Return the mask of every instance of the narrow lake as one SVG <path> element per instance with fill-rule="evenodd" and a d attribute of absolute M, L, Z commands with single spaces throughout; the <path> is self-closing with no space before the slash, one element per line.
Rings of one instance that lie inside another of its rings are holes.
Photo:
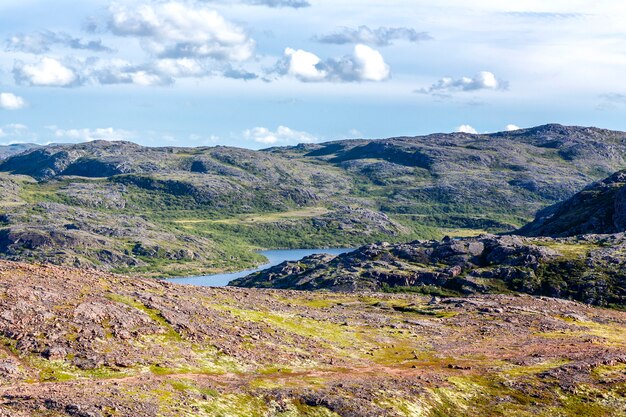
<path fill-rule="evenodd" d="M 267 258 L 268 262 L 258 268 L 231 273 L 226 273 L 211 275 L 168 279 L 168 281 L 179 284 L 189 284 L 193 285 L 214 287 L 225 286 L 232 280 L 243 277 L 247 275 L 279 264 L 286 261 L 295 261 L 314 254 L 326 253 L 328 254 L 337 255 L 354 250 L 345 248 L 344 249 L 334 248 L 332 249 L 304 249 L 282 250 L 271 250 L 258 252 Z"/>

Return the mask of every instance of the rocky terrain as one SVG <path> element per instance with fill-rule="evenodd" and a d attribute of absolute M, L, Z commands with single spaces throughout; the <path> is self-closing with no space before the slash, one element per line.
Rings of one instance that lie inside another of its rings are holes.
<path fill-rule="evenodd" d="M 620 171 L 603 180 L 592 184 L 566 201 L 561 202 L 540 211 L 533 221 L 514 233 L 529 236 L 571 236 L 594 233 L 606 234 L 626 231 L 626 171 Z"/>
<path fill-rule="evenodd" d="M 41 147 L 40 145 L 29 143 L 15 143 L 17 144 L 4 145 L 0 145 L 0 159 L 5 159 L 10 157 L 24 152 L 29 150 Z"/>
<path fill-rule="evenodd" d="M 353 247 L 378 241 L 398 242 L 514 230 L 532 218 L 538 210 L 568 198 L 588 184 L 626 167 L 626 133 L 590 128 L 547 125 L 530 129 L 486 135 L 448 134 L 378 140 L 356 140 L 303 145 L 257 151 L 224 147 L 202 148 L 149 148 L 126 142 L 99 141 L 73 145 L 54 145 L 31 149 L 0 161 L 0 257 L 11 260 L 35 260 L 73 266 L 87 266 L 109 271 L 160 276 L 185 275 L 246 268 L 262 261 L 253 249 L 349 246 Z"/>
<path fill-rule="evenodd" d="M 626 408 L 626 314 L 569 301 L 523 295 L 485 295 L 441 299 L 413 294 L 362 294 L 186 287 L 160 281 L 121 277 L 91 270 L 31 265 L 0 261 L 0 416 L 102 417 L 125 416 L 428 416 L 624 416 Z M 555 256 L 557 249 L 545 249 L 545 257 Z"/>
<path fill-rule="evenodd" d="M 234 281 L 229 285 L 247 287 L 360 292 L 367 291 L 403 291 L 450 295 L 517 292 L 578 300 L 590 304 L 623 308 L 626 304 L 626 237 L 623 233 L 612 235 L 590 235 L 576 239 L 530 238 L 512 236 L 483 235 L 475 238 L 447 239 L 440 241 L 418 241 L 402 244 L 371 244 L 352 252 L 336 256 L 326 255 L 314 255 L 295 262 L 287 262 Z"/>

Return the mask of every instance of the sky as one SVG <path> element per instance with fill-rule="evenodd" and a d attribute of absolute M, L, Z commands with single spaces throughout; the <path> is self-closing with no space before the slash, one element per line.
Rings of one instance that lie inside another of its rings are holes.
<path fill-rule="evenodd" d="M 486 133 L 556 123 L 626 130 L 626 8 L 617 0 L 580 1 L 576 0 L 447 0 L 429 1 L 415 0 L 361 1 L 335 0 L 54 0 L 0 0 L 0 144 L 78 142 L 101 139 L 128 140 L 150 146 L 207 146 L 224 145 L 257 148 L 352 138 L 380 138 L 446 132 Z"/>

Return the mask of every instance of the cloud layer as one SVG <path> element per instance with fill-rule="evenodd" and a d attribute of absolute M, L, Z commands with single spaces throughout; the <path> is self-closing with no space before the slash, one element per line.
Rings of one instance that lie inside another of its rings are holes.
<path fill-rule="evenodd" d="M 366 44 L 380 47 L 387 46 L 398 40 L 402 40 L 415 43 L 421 41 L 429 40 L 433 38 L 426 32 L 418 32 L 414 29 L 405 27 L 380 27 L 376 29 L 372 29 L 364 25 L 356 29 L 350 28 L 344 28 L 334 33 L 313 38 L 319 42 L 330 44 Z"/>
<path fill-rule="evenodd" d="M 79 38 L 73 37 L 63 32 L 55 32 L 47 30 L 28 35 L 14 35 L 8 38 L 6 42 L 6 46 L 8 51 L 23 52 L 37 54 L 45 53 L 50 51 L 52 47 L 59 46 L 72 49 L 89 51 L 94 52 L 114 52 L 111 48 L 104 46 L 101 40 L 96 40 L 84 41 Z"/>
<path fill-rule="evenodd" d="M 205 2 L 226 3 L 239 3 L 252 5 L 259 6 L 266 6 L 272 8 L 293 8 L 297 9 L 312 6 L 308 0 L 204 0 Z"/>
<path fill-rule="evenodd" d="M 242 135 L 245 140 L 250 141 L 264 145 L 279 145 L 305 143 L 309 143 L 319 141 L 316 137 L 306 132 L 298 131 L 289 128 L 285 126 L 280 126 L 274 131 L 264 127 L 257 127 L 245 130 Z"/>
<path fill-rule="evenodd" d="M 58 140 L 76 142 L 100 140 L 128 140 L 136 136 L 133 132 L 125 130 L 112 128 L 113 127 L 91 129 L 87 128 L 77 129 L 62 129 L 55 126 L 51 126 L 47 128 L 52 131 L 54 135 Z"/>

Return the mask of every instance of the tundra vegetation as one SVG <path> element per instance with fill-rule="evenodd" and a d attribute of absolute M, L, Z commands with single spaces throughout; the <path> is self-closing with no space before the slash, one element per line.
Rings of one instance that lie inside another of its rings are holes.
<path fill-rule="evenodd" d="M 511 231 L 530 221 L 537 211 L 569 197 L 590 183 L 626 167 L 626 133 L 589 128 L 548 125 L 530 129 L 486 135 L 446 134 L 379 140 L 356 140 L 303 145 L 254 151 L 227 147 L 199 148 L 148 148 L 126 142 L 95 142 L 34 148 L 15 155 L 16 149 L 5 150 L 0 167 L 0 254 L 3 259 L 37 261 L 147 276 L 174 276 L 242 269 L 264 261 L 254 250 L 259 248 L 354 247 L 380 241 L 395 242 Z"/>

